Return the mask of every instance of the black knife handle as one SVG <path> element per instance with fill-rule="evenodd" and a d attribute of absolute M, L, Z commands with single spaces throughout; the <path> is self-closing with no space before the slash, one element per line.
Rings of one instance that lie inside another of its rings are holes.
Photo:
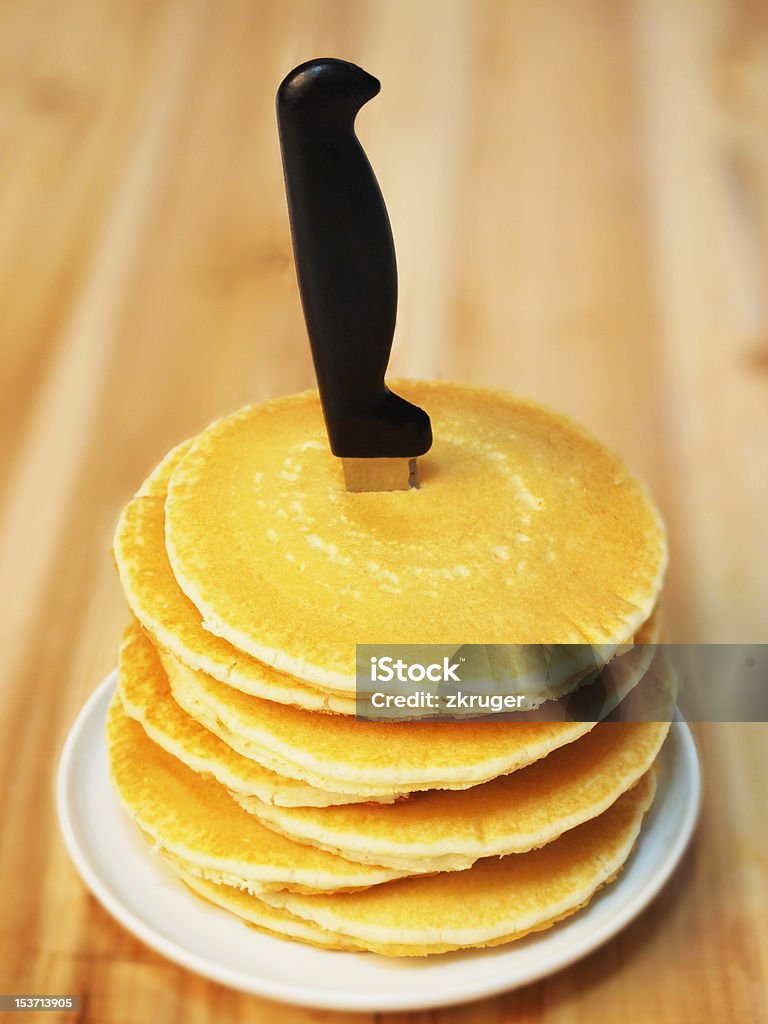
<path fill-rule="evenodd" d="M 354 121 L 360 107 L 380 91 L 380 83 L 356 65 L 330 57 L 306 62 L 289 73 L 278 89 L 276 107 L 294 254 L 301 297 L 331 449 L 340 457 L 415 457 L 428 450 L 432 441 L 430 419 L 423 410 L 392 393 L 384 383 L 396 318 L 397 276 L 394 246 L 388 215 L 375 175 L 354 132 Z"/>

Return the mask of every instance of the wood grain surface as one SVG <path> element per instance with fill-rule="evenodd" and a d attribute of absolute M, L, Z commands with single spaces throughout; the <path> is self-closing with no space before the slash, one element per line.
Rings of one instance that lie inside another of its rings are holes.
<path fill-rule="evenodd" d="M 113 662 L 126 611 L 110 557 L 111 532 L 121 505 L 168 446 L 242 403 L 305 388 L 313 379 L 293 271 L 273 109 L 275 87 L 288 68 L 314 55 L 337 55 L 360 63 L 383 80 L 382 94 L 360 115 L 359 128 L 387 198 L 398 250 L 401 294 L 393 373 L 498 385 L 535 398 L 579 418 L 648 480 L 669 524 L 671 556 L 666 602 L 668 636 L 678 641 L 768 641 L 768 8 L 759 0 L 274 0 L 7 0 L 0 7 L 0 454 L 1 692 L 0 991 L 82 993 L 81 1020 L 92 1022 L 369 1022 L 372 1017 L 295 1009 L 229 991 L 173 966 L 137 942 L 104 912 L 76 877 L 55 823 L 52 788 L 57 753 L 74 714 Z M 767 725 L 711 725 L 699 731 L 705 767 L 705 805 L 695 844 L 661 898 L 616 940 L 567 971 L 504 997 L 431 1013 L 378 1016 L 380 1024 L 515 1022 L 666 1024 L 768 1021 L 766 782 Z"/>

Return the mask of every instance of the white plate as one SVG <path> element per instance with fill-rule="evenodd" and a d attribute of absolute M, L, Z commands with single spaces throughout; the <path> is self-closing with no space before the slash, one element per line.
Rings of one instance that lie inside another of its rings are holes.
<path fill-rule="evenodd" d="M 72 728 L 62 752 L 57 779 L 57 803 L 60 823 L 68 849 L 85 883 L 103 905 L 123 926 L 162 955 L 205 977 L 243 991 L 303 1006 L 362 1011 L 423 1009 L 485 997 L 540 979 L 594 950 L 636 917 L 660 890 L 680 860 L 694 829 L 700 803 L 700 772 L 696 748 L 687 725 L 676 721 L 661 754 L 657 797 L 644 825 L 639 845 L 618 880 L 600 892 L 585 909 L 551 929 L 499 948 L 412 959 L 390 959 L 376 955 L 328 951 L 271 937 L 250 928 L 228 913 L 192 895 L 147 845 L 119 805 L 109 780 L 105 732 L 106 710 L 117 680 L 113 671 L 85 704 Z"/>

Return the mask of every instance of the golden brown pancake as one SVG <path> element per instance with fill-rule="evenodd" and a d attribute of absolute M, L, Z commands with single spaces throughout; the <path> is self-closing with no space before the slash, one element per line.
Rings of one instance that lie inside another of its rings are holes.
<path fill-rule="evenodd" d="M 669 669 L 654 668 L 653 648 L 642 645 L 614 659 L 604 674 L 610 685 L 606 695 L 601 684 L 595 700 L 588 692 L 596 687 L 584 687 L 569 698 L 589 721 L 540 721 L 541 712 L 515 714 L 515 721 L 363 722 L 344 716 L 314 714 L 244 694 L 188 668 L 162 650 L 159 655 L 167 672 L 173 696 L 181 708 L 239 753 L 278 773 L 300 779 L 323 791 L 359 794 L 360 799 L 378 799 L 425 789 L 464 789 L 520 768 L 587 733 L 594 725 L 594 710 L 610 710 L 643 680 L 645 690 L 660 690 L 665 698 L 670 690 Z M 669 720 L 667 704 L 658 716 L 654 706 L 646 719 Z M 567 710 L 558 708 L 563 719 Z"/>
<path fill-rule="evenodd" d="M 300 779 L 320 789 L 374 795 L 389 795 L 430 788 L 463 789 L 520 768 L 585 735 L 594 726 L 594 722 L 495 722 L 479 721 L 401 722 L 362 722 L 348 716 L 320 715 L 246 695 L 190 669 L 161 651 L 161 660 L 167 672 L 174 700 L 188 713 L 240 753 L 281 774 Z"/>
<path fill-rule="evenodd" d="M 187 873 L 178 859 L 172 865 L 196 892 L 270 933 L 333 948 L 367 949 L 388 956 L 418 956 L 480 946 L 497 946 L 551 926 L 586 905 L 598 890 L 617 876 L 629 857 L 655 790 L 655 773 L 651 771 L 600 816 L 568 832 L 543 848 L 522 854 L 482 859 L 465 871 L 401 879 L 361 891 L 326 895 L 271 891 L 254 894 L 226 885 L 211 885 Z M 278 913 L 269 913 L 265 905 Z"/>
<path fill-rule="evenodd" d="M 449 871 L 466 869 L 480 858 L 526 852 L 556 840 L 561 834 L 604 812 L 651 767 L 669 730 L 669 722 L 602 723 L 583 738 L 557 750 L 532 765 L 473 788 L 460 791 L 432 790 L 393 805 L 348 805 L 341 807 L 275 807 L 249 796 L 236 797 L 239 804 L 281 834 L 354 860 L 409 871 Z"/>
<path fill-rule="evenodd" d="M 440 382 L 402 382 L 400 393 L 430 411 L 435 445 L 421 460 L 421 487 L 406 491 L 350 493 L 344 489 L 340 464 L 329 452 L 318 397 L 313 391 L 247 408 L 205 429 L 173 471 L 165 505 L 166 547 L 176 580 L 202 616 L 204 628 L 252 656 L 318 686 L 354 691 L 356 643 L 593 644 L 607 657 L 647 620 L 659 592 L 667 556 L 663 527 L 648 494 L 621 462 L 579 427 L 553 412 L 503 393 Z"/>

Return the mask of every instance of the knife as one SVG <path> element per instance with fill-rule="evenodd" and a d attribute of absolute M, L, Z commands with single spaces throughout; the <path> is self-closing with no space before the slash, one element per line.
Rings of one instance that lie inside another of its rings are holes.
<path fill-rule="evenodd" d="M 433 438 L 427 412 L 390 391 L 384 380 L 391 349 L 397 309 L 397 275 L 394 245 L 388 215 L 376 177 L 354 131 L 354 120 L 361 107 L 381 90 L 379 81 L 356 65 L 331 57 L 301 63 L 286 76 L 277 92 L 276 107 L 293 249 L 301 298 L 331 452 L 342 460 L 346 487 L 351 491 L 395 490 L 418 485 L 416 458 L 429 450 Z"/>

